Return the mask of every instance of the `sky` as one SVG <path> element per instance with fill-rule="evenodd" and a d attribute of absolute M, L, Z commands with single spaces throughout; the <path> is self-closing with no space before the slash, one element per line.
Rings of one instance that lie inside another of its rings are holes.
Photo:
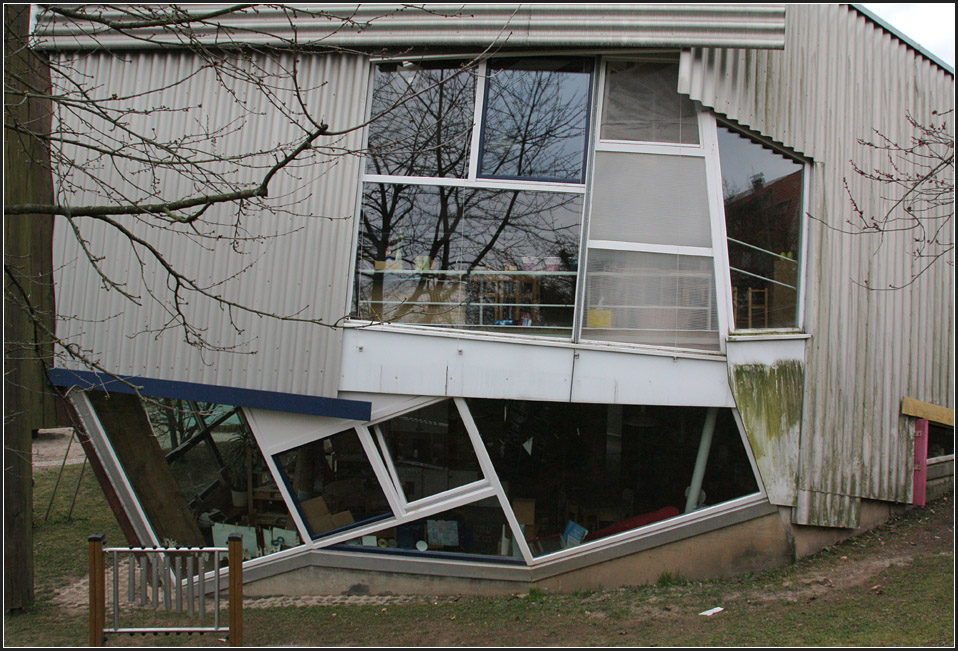
<path fill-rule="evenodd" d="M 937 56 L 954 69 L 955 63 L 955 3 L 862 3 L 863 7 L 886 21 L 924 49 Z"/>

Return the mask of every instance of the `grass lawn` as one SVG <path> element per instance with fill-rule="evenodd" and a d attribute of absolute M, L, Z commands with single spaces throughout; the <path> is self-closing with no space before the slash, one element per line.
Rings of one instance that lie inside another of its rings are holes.
<path fill-rule="evenodd" d="M 424 598 L 413 603 L 245 608 L 246 645 L 253 646 L 886 646 L 954 646 L 954 551 L 953 498 L 950 494 L 928 506 L 914 509 L 883 527 L 833 547 L 787 568 L 715 581 L 687 582 L 676 576 L 663 575 L 657 585 L 563 595 L 538 592 L 499 598 Z M 56 593 L 87 573 L 87 536 L 105 532 L 108 544 L 122 544 L 122 536 L 89 469 L 80 483 L 72 518 L 67 517 L 79 473 L 77 466 L 67 468 L 48 519 L 44 521 L 57 471 L 45 469 L 36 473 L 35 497 L 37 605 L 28 611 L 4 616 L 5 646 L 74 646 L 87 644 L 87 612 L 57 606 Z M 225 646 L 224 642 L 208 636 L 181 637 L 153 636 L 110 640 L 112 646 Z M 715 606 L 725 609 L 710 617 L 698 614 Z"/>

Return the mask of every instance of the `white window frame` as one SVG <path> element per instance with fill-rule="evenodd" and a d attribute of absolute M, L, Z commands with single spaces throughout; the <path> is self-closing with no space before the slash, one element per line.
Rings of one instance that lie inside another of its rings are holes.
<path fill-rule="evenodd" d="M 655 61 L 651 58 L 610 56 L 601 58 L 598 64 L 596 110 L 592 135 L 595 153 L 606 152 L 701 158 L 705 162 L 706 191 L 712 247 L 696 247 L 601 240 L 593 240 L 586 234 L 582 247 L 586 255 L 580 262 L 581 300 L 577 300 L 577 311 L 585 313 L 585 277 L 588 267 L 588 253 L 592 250 L 609 250 L 667 254 L 694 257 L 707 257 L 712 259 L 713 277 L 717 317 L 718 351 L 724 354 L 726 350 L 726 335 L 729 325 L 730 289 L 728 301 L 723 300 L 719 285 L 728 272 L 727 249 L 724 260 L 715 252 L 725 245 L 724 206 L 721 202 L 721 172 L 719 165 L 715 120 L 711 113 L 703 109 L 696 112 L 699 144 L 646 141 L 626 141 L 601 138 L 601 119 L 605 95 L 605 86 L 609 61 Z M 583 335 L 585 325 L 581 317 L 576 323 L 575 341 L 592 342 Z M 613 343 L 623 347 L 650 347 L 643 344 L 633 344 L 601 341 L 605 344 Z M 591 200 L 586 210 L 586 226 L 591 222 Z M 699 350 L 660 346 L 650 346 L 657 349 L 674 350 Z M 594 170 L 594 164 L 590 169 L 590 177 Z M 718 191 L 718 204 L 715 193 L 716 187 Z"/>
<path fill-rule="evenodd" d="M 430 405 L 451 399 L 441 398 L 407 408 L 366 424 L 359 424 L 334 432 L 329 431 L 306 442 L 300 441 L 295 445 L 264 456 L 276 482 L 288 504 L 295 505 L 290 511 L 302 539 L 312 549 L 321 549 L 378 532 L 384 529 L 420 519 L 466 505 L 496 497 L 525 562 L 532 562 L 532 554 L 522 535 L 522 529 L 516 520 L 465 400 L 461 398 L 452 399 L 465 427 L 482 475 L 480 480 L 410 502 L 405 498 L 392 457 L 379 429 L 381 423 Z M 391 511 L 390 516 L 330 534 L 318 533 L 316 538 L 311 537 L 298 505 L 300 501 L 289 494 L 284 476 L 275 462 L 274 457 L 296 448 L 340 434 L 347 434 L 350 429 L 358 436 L 367 459 L 383 492 Z M 434 553 L 438 559 L 449 555 L 441 553 Z M 482 557 L 509 561 L 505 557 Z"/>
<path fill-rule="evenodd" d="M 369 174 L 366 170 L 365 159 L 361 165 L 361 173 L 357 197 L 357 215 L 361 210 L 365 186 L 369 183 L 439 186 L 489 190 L 513 190 L 586 195 L 594 146 L 592 138 L 596 114 L 594 109 L 599 88 L 596 82 L 600 58 L 586 54 L 546 52 L 541 56 L 591 59 L 593 64 L 588 115 L 589 120 L 585 148 L 583 178 L 581 183 L 490 178 L 478 176 L 481 132 L 488 72 L 488 60 L 478 61 L 474 73 L 477 77 L 472 130 L 466 178 Z M 427 330 L 450 332 L 472 336 L 505 336 L 531 340 L 540 339 L 544 336 L 515 332 L 502 333 L 479 329 L 429 325 Z M 352 260 L 350 264 L 350 280 L 346 306 L 347 314 L 353 314 L 356 285 L 355 281 L 359 242 L 361 235 L 361 221 L 356 219 Z M 572 319 L 569 326 L 570 334 L 548 340 L 567 342 L 576 340 L 576 326 L 580 310 L 579 289 L 583 279 L 583 269 L 581 263 L 577 273 Z M 393 59 L 376 59 L 371 62 L 367 99 L 367 121 L 371 116 L 372 96 L 374 91 L 376 66 L 381 63 L 396 61 L 419 60 L 414 57 L 401 57 Z M 579 247 L 578 258 L 581 262 L 585 242 L 584 235 L 586 204 L 584 199 L 580 222 Z M 386 322 L 390 327 L 423 327 L 423 324 L 396 322 Z M 380 322 L 350 317 L 350 321 L 376 327 Z M 429 57 L 428 60 L 464 61 L 462 57 Z M 364 135 L 364 149 L 368 143 L 368 128 Z M 522 56 L 540 56 L 536 53 Z M 515 53 L 502 56 L 517 56 Z"/>
<path fill-rule="evenodd" d="M 717 224 L 713 222 L 713 229 L 717 231 L 714 241 L 720 243 L 716 245 L 723 264 L 725 298 L 719 303 L 727 312 L 727 336 L 744 335 L 767 335 L 780 334 L 805 336 L 805 294 L 807 267 L 808 223 L 807 208 L 811 201 L 810 188 L 814 167 L 811 161 L 778 145 L 769 139 L 747 129 L 733 125 L 727 121 L 719 119 L 713 115 L 711 121 L 714 140 L 715 154 L 709 158 L 714 166 L 717 180 L 717 207 L 719 219 Z M 736 328 L 732 315 L 734 310 L 731 283 L 731 270 L 728 249 L 728 240 L 724 198 L 722 194 L 722 179 L 717 130 L 719 125 L 750 140 L 757 145 L 767 147 L 782 156 L 802 165 L 802 204 L 799 216 L 799 254 L 796 295 L 796 314 L 795 325 L 770 328 Z M 710 190 L 715 191 L 714 184 L 710 184 Z"/>

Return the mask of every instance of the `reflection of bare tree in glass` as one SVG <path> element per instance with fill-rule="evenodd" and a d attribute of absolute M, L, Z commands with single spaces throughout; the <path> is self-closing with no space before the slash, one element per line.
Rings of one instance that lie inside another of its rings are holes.
<path fill-rule="evenodd" d="M 519 269 L 523 258 L 559 258 L 562 270 L 574 270 L 577 259 L 581 198 L 571 194 L 437 185 L 406 185 L 382 182 L 366 184 L 363 204 L 358 299 L 370 301 L 368 310 L 360 303 L 359 316 L 380 320 L 399 320 L 416 313 L 438 314 L 455 311 L 465 300 L 472 274 L 477 271 Z M 465 177 L 473 124 L 475 80 L 470 72 L 447 68 L 409 71 L 395 66 L 378 70 L 373 110 L 376 114 L 416 93 L 420 94 L 370 127 L 370 159 L 366 171 L 371 174 L 448 178 Z M 496 135 L 503 129 L 489 126 L 493 121 L 508 130 L 508 140 L 516 144 L 488 155 L 497 162 L 485 174 L 501 170 L 508 176 L 542 174 L 551 179 L 580 180 L 582 165 L 587 97 L 579 97 L 580 106 L 569 109 L 570 93 L 564 89 L 561 73 L 528 72 L 517 76 L 517 87 L 498 91 L 496 97 L 509 95 L 506 113 L 516 119 L 505 119 L 499 110 L 487 115 L 486 135 L 492 134 L 501 147 L 504 140 Z M 554 303 L 572 304 L 575 278 L 543 278 L 542 291 Z M 389 296 L 386 284 L 402 284 L 401 302 L 394 310 L 385 309 Z M 463 322 L 461 316 L 438 317 L 438 322 Z M 491 97 L 490 106 L 503 103 Z M 403 269 L 420 272 L 402 274 Z"/>
<path fill-rule="evenodd" d="M 588 66 L 581 61 L 545 59 L 503 60 L 491 66 L 489 89 L 486 103 L 480 176 L 488 176 L 581 182 L 583 173 L 590 79 Z"/>

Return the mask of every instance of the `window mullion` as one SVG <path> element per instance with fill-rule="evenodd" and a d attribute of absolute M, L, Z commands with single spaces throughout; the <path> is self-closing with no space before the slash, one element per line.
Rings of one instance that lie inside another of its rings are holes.
<path fill-rule="evenodd" d="M 379 450 L 393 483 L 394 488 L 403 509 L 406 509 L 407 503 L 401 485 L 398 474 L 383 436 L 379 425 L 374 425 L 372 428 L 379 446 Z"/>
<path fill-rule="evenodd" d="M 486 82 L 485 84 L 488 67 L 488 63 L 484 61 L 479 63 L 477 71 L 476 90 L 476 96 L 474 108 L 474 117 L 467 177 L 468 181 L 475 181 L 477 177 L 478 171 L 483 109 L 485 100 Z"/>
<path fill-rule="evenodd" d="M 533 562 L 533 555 L 511 506 L 507 495 L 496 472 L 468 406 L 464 398 L 455 398 L 454 400 L 472 443 L 484 477 L 489 481 L 497 496 L 504 515 L 513 535 L 513 539 L 518 545 L 524 560 L 528 563 Z"/>
<path fill-rule="evenodd" d="M 714 258 L 714 270 L 719 333 L 727 334 L 731 331 L 733 309 L 729 265 L 724 200 L 722 192 L 722 178 L 715 119 L 711 114 L 703 111 L 700 115 L 699 123 L 702 145 L 706 155 L 706 182 Z M 719 337 L 720 350 L 724 352 L 726 344 L 724 335 Z"/>
<path fill-rule="evenodd" d="M 390 475 L 382 458 L 377 449 L 372 436 L 366 426 L 360 425 L 355 428 L 367 457 L 393 514 L 395 515 L 403 512 L 403 506 L 402 499 L 391 480 Z"/>

